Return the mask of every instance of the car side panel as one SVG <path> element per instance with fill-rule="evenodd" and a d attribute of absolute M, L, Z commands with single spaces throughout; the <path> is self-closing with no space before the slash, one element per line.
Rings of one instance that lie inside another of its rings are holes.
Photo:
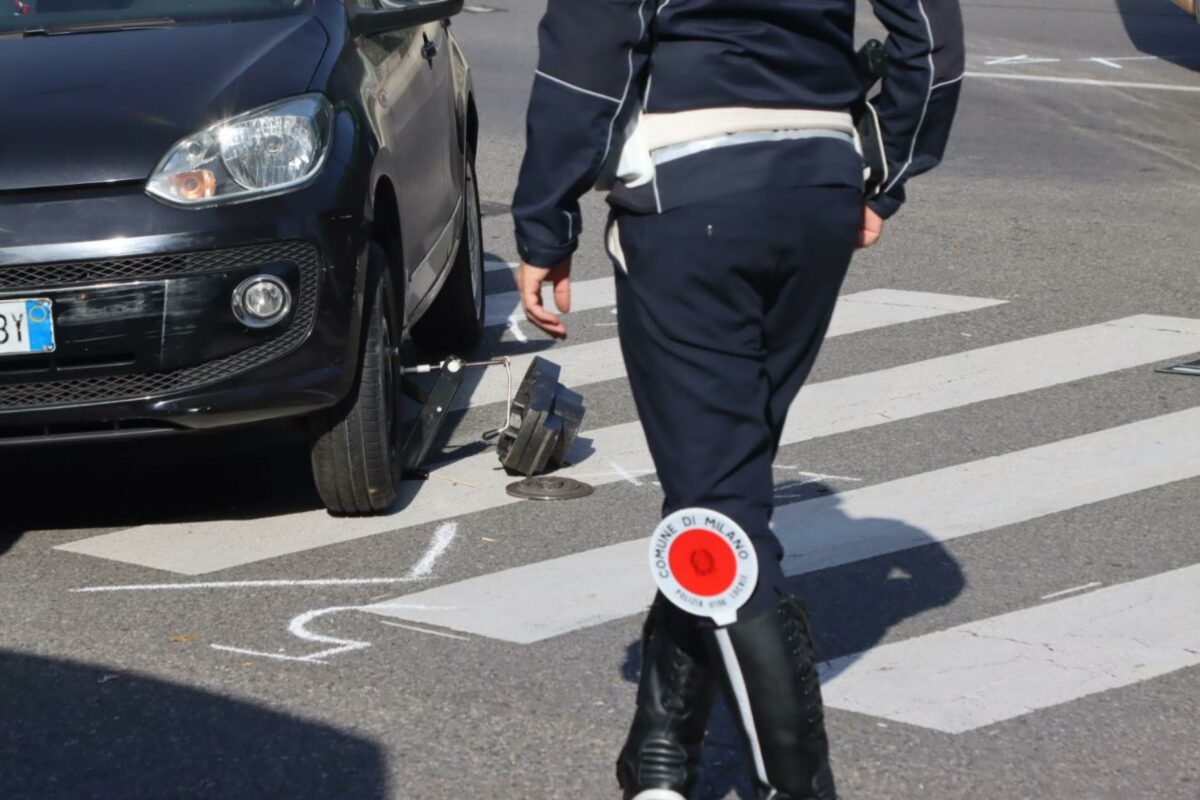
<path fill-rule="evenodd" d="M 452 256 L 455 242 L 454 220 L 461 193 L 461 167 L 455 163 L 456 147 L 454 98 L 443 25 L 434 23 L 381 38 L 395 37 L 395 44 L 382 69 L 382 95 L 377 98 L 382 108 L 381 145 L 387 171 L 392 177 L 400 213 L 408 277 L 405 304 L 412 310 L 434 289 Z M 427 59 L 434 48 L 438 52 Z"/>

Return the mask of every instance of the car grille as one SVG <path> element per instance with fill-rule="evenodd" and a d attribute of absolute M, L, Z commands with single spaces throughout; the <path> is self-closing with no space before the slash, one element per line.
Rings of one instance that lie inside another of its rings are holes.
<path fill-rule="evenodd" d="M 267 263 L 292 262 L 300 271 L 300 289 L 291 323 L 279 336 L 232 354 L 197 365 L 168 371 L 98 376 L 20 383 L 0 384 L 0 410 L 49 407 L 83 403 L 127 400 L 193 389 L 234 377 L 289 353 L 305 341 L 316 313 L 319 260 L 316 248 L 304 242 L 285 242 L 259 246 L 174 255 L 159 255 L 56 264 L 43 264 L 0 268 L 0 289 L 36 289 L 103 281 L 150 279 L 224 271 Z"/>

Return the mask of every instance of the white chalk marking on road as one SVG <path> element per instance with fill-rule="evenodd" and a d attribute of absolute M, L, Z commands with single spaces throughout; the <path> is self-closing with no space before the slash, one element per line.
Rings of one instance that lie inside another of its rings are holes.
<path fill-rule="evenodd" d="M 523 330 L 521 326 L 521 319 L 514 318 L 509 319 L 507 326 L 508 329 L 515 339 L 519 342 L 524 343 L 529 341 L 528 337 Z"/>
<path fill-rule="evenodd" d="M 303 640 L 334 645 L 334 647 L 301 656 L 297 656 L 210 643 L 211 648 L 216 650 L 272 659 L 322 664 L 327 663 L 326 659 L 339 654 L 370 648 L 371 643 L 361 641 L 337 638 L 315 633 L 307 629 L 308 624 L 320 617 L 345 611 L 367 611 L 378 613 L 377 608 L 402 609 L 391 600 L 380 604 L 349 606 L 337 606 L 311 610 L 298 615 L 291 620 L 288 627 L 289 633 Z M 420 611 L 435 611 L 440 609 L 412 606 L 406 610 Z"/>
<path fill-rule="evenodd" d="M 862 479 L 853 477 L 811 472 L 805 471 L 793 466 L 775 465 L 774 468 L 779 470 L 794 471 L 798 475 L 806 478 L 812 481 L 828 481 L 851 482 L 861 483 Z"/>
<path fill-rule="evenodd" d="M 620 471 L 611 470 L 609 471 L 587 472 L 573 472 L 572 477 L 579 480 L 592 481 L 605 478 L 604 482 L 612 482 L 616 479 L 624 480 L 628 476 L 632 476 L 640 479 L 645 476 L 656 474 L 656 471 L 652 469 L 644 469 L 632 470 L 624 469 Z M 657 485 L 656 481 L 650 481 L 651 484 Z"/>
<path fill-rule="evenodd" d="M 1101 64 L 1117 70 L 1123 69 L 1122 65 L 1110 59 L 1094 57 L 1087 60 L 1089 61 Z"/>
<path fill-rule="evenodd" d="M 985 60 L 985 66 L 1008 65 L 1021 65 L 1051 63 L 1059 63 L 1062 59 L 1053 57 L 1033 57 L 1023 54 L 1024 55 L 1001 57 L 991 57 Z"/>
<path fill-rule="evenodd" d="M 962 733 L 1106 691 L 1138 683 L 1200 664 L 1200 564 L 929 634 L 830 661 L 821 671 L 828 677 L 823 688 L 825 705 L 954 734 Z"/>
<path fill-rule="evenodd" d="M 643 482 L 638 479 L 635 474 L 623 468 L 619 465 L 615 463 L 610 463 L 610 465 L 616 474 L 621 477 L 622 480 L 634 486 L 642 486 Z"/>
<path fill-rule="evenodd" d="M 410 578 L 415 579 L 425 578 L 430 576 L 437 562 L 450 546 L 457 535 L 458 523 L 452 522 L 441 525 L 436 531 L 427 550 L 420 560 L 411 569 L 409 573 Z"/>
<path fill-rule="evenodd" d="M 972 78 L 984 78 L 1002 80 L 1025 81 L 1112 88 L 1122 88 L 1169 91 L 1186 92 L 1200 92 L 1200 86 L 1190 85 L 1113 81 L 1093 79 L 999 73 L 978 72 L 968 71 L 964 76 Z"/>
<path fill-rule="evenodd" d="M 364 609 L 369 606 L 353 606 L 337 606 L 307 611 L 291 620 L 288 630 L 294 636 L 306 641 L 336 645 L 331 648 L 302 656 L 293 656 L 215 644 L 209 645 L 214 649 L 261 657 L 323 664 L 330 657 L 371 647 L 370 643 L 327 636 L 310 631 L 307 626 L 318 618 L 332 613 Z M 428 548 L 421 558 L 408 572 L 407 580 L 418 580 L 429 576 L 438 559 L 443 555 L 455 538 L 458 527 L 457 523 L 451 522 L 442 525 L 436 530 Z"/>
<path fill-rule="evenodd" d="M 261 658 L 307 663 L 326 663 L 309 656 L 294 656 L 283 653 L 274 653 L 244 648 L 213 644 L 210 648 L 220 651 Z M 319 653 L 314 655 L 322 655 Z"/>
<path fill-rule="evenodd" d="M 513 272 L 518 265 L 518 262 L 509 262 L 491 259 L 485 259 L 484 264 L 484 270 L 489 272 L 500 271 L 506 271 Z"/>
<path fill-rule="evenodd" d="M 222 581 L 80 587 L 69 589 L 70 593 L 90 593 L 144 591 L 169 591 L 211 589 L 276 588 L 316 587 L 333 587 L 409 583 L 421 580 L 428 577 L 437 561 L 453 541 L 457 531 L 457 523 L 446 523 L 436 531 L 429 548 L 418 563 L 403 577 L 332 579 L 289 579 Z"/>
<path fill-rule="evenodd" d="M 1094 433 L 782 507 L 775 512 L 774 528 L 785 548 L 784 571 L 790 575 L 802 574 L 916 547 L 982 533 L 1200 475 L 1200 407 Z M 530 643 L 642 612 L 654 595 L 654 583 L 644 563 L 649 539 L 639 539 L 501 571 L 400 597 L 390 602 L 438 606 L 438 611 L 378 610 L 381 615 L 519 643 Z"/>
<path fill-rule="evenodd" d="M 791 409 L 781 444 L 787 445 L 1020 394 L 1200 352 L 1200 320 L 1144 315 L 1004 343 L 807 386 Z M 196 575 L 415 526 L 520 502 L 505 493 L 507 478 L 490 450 L 435 469 L 432 474 L 445 480 L 404 482 L 395 514 L 361 518 L 335 518 L 320 510 L 298 512 L 265 519 L 237 519 L 150 525 L 105 534 L 60 545 L 56 549 L 186 574 Z M 601 459 L 620 463 L 625 470 L 654 470 L 639 423 L 631 422 L 583 433 L 568 460 L 576 466 L 560 471 L 563 478 L 590 471 L 586 455 L 590 446 Z M 595 479 L 597 485 L 620 479 Z"/>
<path fill-rule="evenodd" d="M 471 641 L 470 637 L 434 630 L 417 626 L 409 625 L 388 620 L 380 620 L 381 624 L 388 626 L 456 640 L 465 641 Z"/>
<path fill-rule="evenodd" d="M 827 336 L 830 338 L 953 314 L 979 310 L 1006 304 L 1004 300 L 889 289 L 875 289 L 842 296 L 837 304 Z M 624 378 L 626 372 L 618 338 L 608 338 L 581 344 L 548 349 L 544 354 L 560 365 L 565 383 L 575 389 L 596 383 Z M 507 384 L 503 373 L 495 370 L 477 370 L 467 375 L 452 408 L 458 410 L 506 401 Z M 513 357 L 513 373 L 522 376 L 537 353 Z M 604 280 L 611 285 L 611 279 Z"/>
<path fill-rule="evenodd" d="M 612 277 L 573 282 L 570 313 L 574 313 L 610 307 L 615 304 L 615 284 Z M 519 293 L 514 290 L 488 295 L 485 324 L 489 326 L 506 325 L 515 319 L 525 319 Z M 546 283 L 543 287 L 543 300 L 548 307 L 554 307 L 552 286 Z"/>
<path fill-rule="evenodd" d="M 310 587 L 333 587 L 408 583 L 418 579 L 411 577 L 375 578 L 329 579 L 296 579 L 223 581 L 205 582 L 99 586 L 92 586 L 72 588 L 67 591 L 74 593 L 131 592 L 140 591 L 168 591 L 210 589 L 279 588 Z"/>
<path fill-rule="evenodd" d="M 338 612 L 352 610 L 360 610 L 364 606 L 335 606 L 326 608 L 312 610 L 299 615 L 291 620 L 288 630 L 294 636 L 303 640 L 325 644 L 334 644 L 334 647 L 302 656 L 294 656 L 216 644 L 209 645 L 212 649 L 259 657 L 313 663 L 325 663 L 325 658 L 370 647 L 370 643 L 327 636 L 309 631 L 307 625 L 319 617 Z"/>
<path fill-rule="evenodd" d="M 1093 582 L 1044 595 L 1039 599 L 1046 600 L 1050 600 L 1085 591 L 1102 586 L 1104 584 L 1098 580 Z"/>

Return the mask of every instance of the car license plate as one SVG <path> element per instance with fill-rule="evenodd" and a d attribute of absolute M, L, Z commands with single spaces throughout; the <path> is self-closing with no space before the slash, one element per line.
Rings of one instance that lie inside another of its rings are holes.
<path fill-rule="evenodd" d="M 0 300 L 0 357 L 4 356 L 54 352 L 55 347 L 52 307 L 50 299 L 39 298 L 33 299 Z"/>

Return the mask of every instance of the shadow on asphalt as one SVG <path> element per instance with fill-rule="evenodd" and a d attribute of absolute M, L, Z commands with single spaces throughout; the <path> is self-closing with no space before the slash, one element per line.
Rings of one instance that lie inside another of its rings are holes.
<path fill-rule="evenodd" d="M 1130 41 L 1140 52 L 1194 70 L 1200 70 L 1200 25 L 1180 7 L 1167 0 L 1115 0 L 1116 6 Z"/>
<path fill-rule="evenodd" d="M 124 671 L 0 650 L 0 673 L 3 677 L 3 713 L 0 718 L 0 796 L 10 800 L 65 800 L 79 798 L 216 798 L 235 800 L 284 797 L 302 800 L 333 798 L 378 799 L 388 797 L 385 755 L 376 743 L 319 723 L 282 714 L 251 704 Z"/>
<path fill-rule="evenodd" d="M 889 630 L 902 621 L 953 602 L 967 584 L 960 566 L 944 547 L 927 534 L 900 521 L 868 518 L 849 521 L 849 528 L 863 526 L 875 533 L 901 534 L 914 541 L 928 542 L 905 550 L 797 576 L 789 581 L 790 589 L 806 603 L 813 628 L 818 660 L 823 662 L 864 652 L 881 642 Z M 718 703 L 711 718 L 704 748 L 702 773 L 696 796 L 700 800 L 723 800 L 730 797 L 752 800 L 756 797 L 749 779 L 749 759 L 734 720 L 723 703 Z M 792 485 L 782 484 L 776 487 L 776 496 L 795 502 L 833 494 L 831 488 L 817 481 Z M 627 681 L 636 682 L 640 667 L 640 642 L 630 643 L 621 672 Z M 823 681 L 836 680 L 836 675 L 824 674 Z M 836 770 L 837 741 L 832 742 Z M 854 662 L 849 658 L 842 669 Z"/>
<path fill-rule="evenodd" d="M 7 453 L 8 463 L 20 463 L 22 469 L 9 471 L 5 478 L 5 495 L 21 501 L 7 505 L 0 537 L 0 549 L 25 532 L 82 528 L 116 528 L 163 522 L 258 518 L 322 507 L 312 483 L 307 446 L 300 438 L 282 431 L 248 429 L 240 432 L 190 435 L 134 442 L 41 447 Z"/>
<path fill-rule="evenodd" d="M 0 521 L 0 555 L 9 550 L 27 531 L 132 527 L 144 524 L 224 520 L 257 519 L 324 508 L 312 482 L 307 438 L 300 426 L 277 425 L 211 433 L 187 434 L 137 441 L 37 447 L 7 452 L 0 468 L 4 475 L 4 498 L 20 498 L 20 503 L 6 504 L 4 519 Z M 427 464 L 443 465 L 482 452 L 492 446 L 477 437 L 483 430 L 460 430 L 465 413 L 453 413 L 439 434 Z M 503 329 L 489 328 L 486 341 L 466 358 L 477 358 L 538 352 L 551 346 L 551 342 L 498 342 Z M 472 370 L 460 393 L 467 398 L 478 385 L 483 370 Z M 415 419 L 419 406 L 406 400 L 406 420 Z M 451 448 L 451 439 L 469 437 L 469 444 Z M 416 359 L 419 355 L 411 343 L 405 347 L 406 357 Z M 503 407 L 497 403 L 496 424 L 502 421 Z"/>

